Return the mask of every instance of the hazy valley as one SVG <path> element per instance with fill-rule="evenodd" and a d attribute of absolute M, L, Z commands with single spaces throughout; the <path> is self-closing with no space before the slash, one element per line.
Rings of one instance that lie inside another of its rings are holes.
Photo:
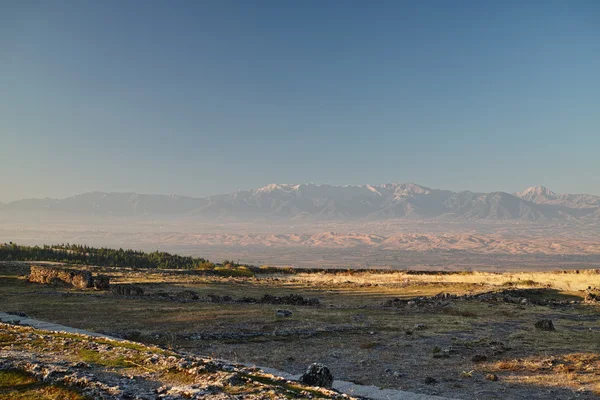
<path fill-rule="evenodd" d="M 585 264 L 594 267 L 600 260 L 600 196 L 581 194 L 558 195 L 543 187 L 533 187 L 514 194 L 502 192 L 484 193 L 461 192 L 433 189 L 413 184 L 347 186 L 309 185 L 269 185 L 259 189 L 201 198 L 175 196 L 93 192 L 62 199 L 30 199 L 4 204 L 1 208 L 0 242 L 14 241 L 25 244 L 47 244 L 50 236 L 52 241 L 151 250 L 177 251 L 184 254 L 208 256 L 214 259 L 231 258 L 250 263 L 267 263 L 272 265 L 378 267 L 450 266 L 523 267 L 522 262 L 550 266 Z"/>

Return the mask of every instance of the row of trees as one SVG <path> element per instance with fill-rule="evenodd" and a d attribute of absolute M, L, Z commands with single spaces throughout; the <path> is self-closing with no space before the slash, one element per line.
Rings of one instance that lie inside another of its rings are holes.
<path fill-rule="evenodd" d="M 176 269 L 212 269 L 216 266 L 206 259 L 172 254 L 158 251 L 146 253 L 141 251 L 104 248 L 96 248 L 83 245 L 68 244 L 36 246 L 27 246 L 19 245 L 12 243 L 0 245 L 0 261 L 49 261 L 90 265 L 141 268 Z M 232 264 L 228 260 L 227 264 Z"/>

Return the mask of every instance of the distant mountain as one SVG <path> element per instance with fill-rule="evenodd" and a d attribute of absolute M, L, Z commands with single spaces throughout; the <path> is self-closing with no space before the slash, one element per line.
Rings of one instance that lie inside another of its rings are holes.
<path fill-rule="evenodd" d="M 485 220 L 561 221 L 576 220 L 581 222 L 600 221 L 600 196 L 580 194 L 568 194 L 558 195 L 542 186 L 533 187 L 514 194 L 504 192 L 478 193 L 467 191 L 457 192 L 430 188 L 411 183 L 353 186 L 272 184 L 262 188 L 200 198 L 178 196 L 92 192 L 61 199 L 26 199 L 0 205 L 0 212 L 36 212 L 107 216 L 183 216 L 189 218 L 212 219 L 245 219 L 256 220 L 269 219 L 302 220 L 380 220 L 401 218 L 412 219 Z"/>
<path fill-rule="evenodd" d="M 537 204 L 546 204 L 559 205 L 571 208 L 596 208 L 600 207 L 600 196 L 597 196 L 585 194 L 564 194 L 558 195 L 543 186 L 534 186 L 515 194 L 518 197 Z"/>
<path fill-rule="evenodd" d="M 153 195 L 130 193 L 116 193 L 90 192 L 62 199 L 27 199 L 16 201 L 0 206 L 0 210 L 36 212 L 50 212 L 89 215 L 136 216 L 153 215 L 165 215 L 182 214 L 190 212 L 205 204 L 207 200 L 188 197 L 160 195 Z"/>

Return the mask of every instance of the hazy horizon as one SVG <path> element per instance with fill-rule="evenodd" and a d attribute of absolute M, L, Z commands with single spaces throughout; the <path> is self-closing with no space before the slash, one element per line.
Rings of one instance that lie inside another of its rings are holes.
<path fill-rule="evenodd" d="M 435 188 L 488 192 L 494 190 L 513 192 L 541 184 L 559 193 L 599 193 L 600 171 L 600 117 L 597 111 L 600 62 L 599 2 L 516 2 L 484 3 L 474 1 L 403 3 L 323 2 L 181 2 L 175 5 L 159 2 L 45 2 L 30 0 L 0 4 L 0 85 L 3 95 L 0 101 L 0 167 L 4 172 L 1 201 L 42 197 L 60 198 L 91 191 L 179 194 L 196 197 L 260 187 L 276 182 L 352 185 L 382 182 L 414 182 Z"/>

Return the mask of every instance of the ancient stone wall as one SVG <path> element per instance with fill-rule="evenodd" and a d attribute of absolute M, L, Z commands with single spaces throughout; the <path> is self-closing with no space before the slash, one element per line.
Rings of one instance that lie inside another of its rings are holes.
<path fill-rule="evenodd" d="M 93 288 L 101 290 L 105 290 L 109 288 L 109 277 L 104 275 L 100 275 L 93 277 L 89 271 L 78 270 L 52 266 L 38 266 L 32 265 L 28 279 L 29 282 L 45 284 L 69 284 L 79 289 Z"/>

